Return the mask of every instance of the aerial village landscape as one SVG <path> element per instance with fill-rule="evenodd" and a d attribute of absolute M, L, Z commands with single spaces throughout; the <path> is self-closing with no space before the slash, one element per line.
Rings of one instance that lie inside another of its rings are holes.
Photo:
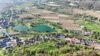
<path fill-rule="evenodd" d="M 0 0 L 0 56 L 100 56 L 100 0 Z"/>

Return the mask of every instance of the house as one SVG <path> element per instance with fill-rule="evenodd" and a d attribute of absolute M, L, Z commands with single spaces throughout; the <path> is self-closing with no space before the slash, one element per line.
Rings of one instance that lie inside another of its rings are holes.
<path fill-rule="evenodd" d="M 65 41 L 67 41 L 71 43 L 77 44 L 80 43 L 80 40 L 76 38 L 68 38 L 70 37 L 66 38 L 65 37 Z"/>
<path fill-rule="evenodd" d="M 17 46 L 17 42 L 16 39 L 13 39 L 5 44 L 7 44 L 7 47 L 12 47 Z"/>
<path fill-rule="evenodd" d="M 22 42 L 23 44 L 22 40 L 16 37 L 12 37 L 10 38 L 6 38 L 0 39 L 0 48 L 3 48 L 14 47 L 21 44 Z"/>
<path fill-rule="evenodd" d="M 90 31 L 85 31 L 84 34 L 86 36 L 88 36 L 92 34 L 92 32 Z"/>

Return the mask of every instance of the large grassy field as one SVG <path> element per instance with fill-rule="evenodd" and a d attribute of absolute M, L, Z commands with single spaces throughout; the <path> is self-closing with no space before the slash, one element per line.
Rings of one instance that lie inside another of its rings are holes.
<path fill-rule="evenodd" d="M 95 32 L 100 32 L 100 25 L 97 24 L 92 22 L 88 22 L 84 20 L 78 20 L 78 23 L 81 25 L 85 26 L 86 28 Z"/>
<path fill-rule="evenodd" d="M 46 51 L 49 51 L 57 49 L 54 47 L 54 42 L 52 41 L 53 42 L 48 41 L 50 42 L 39 43 L 41 44 L 36 44 L 29 48 L 30 50 L 43 49 Z"/>

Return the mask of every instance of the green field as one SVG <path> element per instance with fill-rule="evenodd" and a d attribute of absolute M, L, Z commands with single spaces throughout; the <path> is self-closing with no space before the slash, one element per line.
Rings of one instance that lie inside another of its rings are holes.
<path fill-rule="evenodd" d="M 100 32 L 100 25 L 97 24 L 92 22 L 88 22 L 83 20 L 79 20 L 78 23 L 81 25 L 85 26 L 86 28 L 95 32 Z"/>

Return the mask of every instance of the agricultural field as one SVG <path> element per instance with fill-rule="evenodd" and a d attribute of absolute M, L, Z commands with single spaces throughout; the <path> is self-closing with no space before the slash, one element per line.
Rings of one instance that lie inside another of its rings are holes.
<path fill-rule="evenodd" d="M 0 56 L 100 56 L 100 20 L 99 6 L 97 9 L 96 4 L 92 4 L 93 2 L 84 1 L 64 0 L 25 0 L 19 1 L 21 0 L 16 1 L 14 0 L 12 4 L 13 5 L 6 8 L 1 12 L 0 13 Z M 94 3 L 96 3 L 95 0 Z M 81 5 L 82 3 L 83 5 L 83 6 Z M 83 3 L 85 2 L 86 4 Z M 99 0 L 98 2 L 100 2 Z M 85 6 L 86 5 L 88 6 Z"/>
<path fill-rule="evenodd" d="M 93 31 L 96 32 L 100 32 L 100 25 L 95 23 L 90 22 L 83 20 L 78 20 L 78 22 L 81 26 L 82 25 L 88 29 Z"/>

